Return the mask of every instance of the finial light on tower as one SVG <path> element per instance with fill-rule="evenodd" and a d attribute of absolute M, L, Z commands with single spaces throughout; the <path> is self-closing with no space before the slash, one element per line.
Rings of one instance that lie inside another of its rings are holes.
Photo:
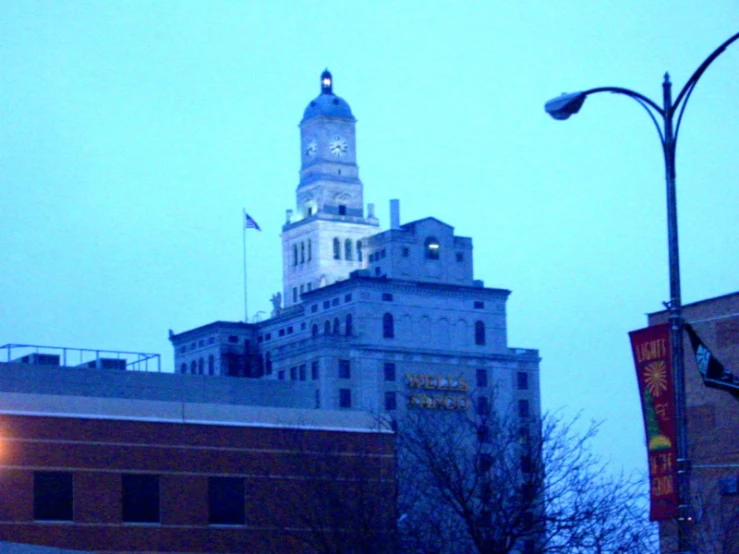
<path fill-rule="evenodd" d="M 332 94 L 332 76 L 327 67 L 321 75 L 321 94 Z"/>

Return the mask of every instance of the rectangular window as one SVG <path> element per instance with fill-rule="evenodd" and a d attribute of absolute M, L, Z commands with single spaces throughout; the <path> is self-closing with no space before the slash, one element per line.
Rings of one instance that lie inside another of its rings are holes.
<path fill-rule="evenodd" d="M 311 376 L 312 380 L 318 380 L 319 378 L 319 363 L 318 361 L 315 361 L 311 362 Z"/>
<path fill-rule="evenodd" d="M 396 367 L 395 363 L 384 363 L 384 381 L 396 381 Z"/>
<path fill-rule="evenodd" d="M 48 472 L 34 472 L 34 520 L 73 521 L 73 474 L 69 472 L 48 471 Z"/>
<path fill-rule="evenodd" d="M 297 367 L 291 367 L 290 370 L 290 380 L 294 381 L 297 380 Z"/>
<path fill-rule="evenodd" d="M 298 291 L 297 287 L 293 287 L 292 292 L 293 290 L 293 302 L 297 302 L 298 300 Z"/>
<path fill-rule="evenodd" d="M 385 409 L 388 411 L 393 411 L 397 409 L 397 405 L 396 394 L 395 392 L 385 392 Z"/>
<path fill-rule="evenodd" d="M 340 359 L 338 363 L 339 363 L 339 378 L 347 379 L 351 377 L 351 369 L 350 360 Z"/>
<path fill-rule="evenodd" d="M 286 330 L 287 334 L 292 334 L 294 331 L 292 326 L 288 326 Z"/>
<path fill-rule="evenodd" d="M 315 392 L 315 408 L 320 410 L 321 404 L 320 390 L 316 389 Z"/>
<path fill-rule="evenodd" d="M 524 418 L 528 418 L 530 414 L 529 405 L 528 400 L 524 399 L 520 399 L 518 402 L 518 409 L 519 417 Z"/>
<path fill-rule="evenodd" d="M 483 369 L 478 369 L 476 372 L 476 384 L 478 388 L 483 388 L 488 386 L 488 374 L 487 370 Z"/>
<path fill-rule="evenodd" d="M 301 381 L 305 381 L 306 379 L 306 365 L 302 363 L 299 367 L 299 380 Z"/>
<path fill-rule="evenodd" d="M 350 293 L 351 294 L 346 294 L 344 298 L 344 302 L 347 303 L 352 301 L 352 294 Z"/>
<path fill-rule="evenodd" d="M 474 309 L 484 309 L 485 305 L 486 304 L 482 301 L 475 301 L 474 304 Z"/>
<path fill-rule="evenodd" d="M 351 389 L 339 389 L 339 408 L 351 408 Z"/>
<path fill-rule="evenodd" d="M 382 300 L 385 301 L 392 301 L 393 299 L 393 294 L 391 293 L 383 293 L 382 296 Z"/>
<path fill-rule="evenodd" d="M 286 371 L 282 370 L 278 372 L 278 380 L 285 380 L 285 372 Z"/>
<path fill-rule="evenodd" d="M 323 302 L 323 309 L 328 309 L 330 306 L 331 305 L 329 300 L 327 300 Z"/>
<path fill-rule="evenodd" d="M 386 256 L 386 249 L 383 248 L 380 253 L 381 257 L 381 258 L 385 258 Z"/>
<path fill-rule="evenodd" d="M 464 261 L 464 254 L 461 252 L 457 252 L 456 255 L 456 261 L 461 263 L 462 262 Z"/>
<path fill-rule="evenodd" d="M 403 247 L 401 253 L 402 251 L 402 257 L 408 257 L 409 255 L 409 248 L 407 247 Z"/>
<path fill-rule="evenodd" d="M 525 372 L 518 372 L 517 375 L 517 386 L 518 390 L 526 390 L 529 388 L 528 385 L 528 374 Z"/>
<path fill-rule="evenodd" d="M 209 512 L 209 524 L 242 525 L 245 523 L 245 497 L 244 480 L 241 478 L 227 477 L 209 477 L 208 482 Z"/>
<path fill-rule="evenodd" d="M 122 499 L 123 515 L 122 519 L 124 522 L 155 523 L 160 522 L 160 504 L 159 475 L 123 474 L 122 479 Z"/>
<path fill-rule="evenodd" d="M 489 403 L 487 397 L 482 396 L 477 398 L 477 415 L 487 415 L 489 411 Z"/>
<path fill-rule="evenodd" d="M 381 274 L 381 267 L 377 266 L 375 268 L 375 274 L 376 276 L 380 276 Z"/>
<path fill-rule="evenodd" d="M 315 304 L 311 306 L 311 313 L 316 313 L 318 309 L 318 305 L 316 304 Z"/>
<path fill-rule="evenodd" d="M 285 329 L 283 328 L 278 331 L 278 335 L 281 337 L 285 335 Z"/>
<path fill-rule="evenodd" d="M 338 306 L 340 301 L 340 299 L 339 298 L 335 298 L 333 299 L 332 300 L 332 306 Z"/>

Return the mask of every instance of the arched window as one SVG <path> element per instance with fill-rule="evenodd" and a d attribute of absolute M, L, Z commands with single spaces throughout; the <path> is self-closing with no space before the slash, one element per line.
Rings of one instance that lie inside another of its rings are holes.
<path fill-rule="evenodd" d="M 433 237 L 428 237 L 424 243 L 425 249 L 425 255 L 426 259 L 438 260 L 440 252 L 440 245 L 437 239 Z"/>
<path fill-rule="evenodd" d="M 198 374 L 204 374 L 204 359 L 202 358 L 201 357 L 198 361 Z"/>
<path fill-rule="evenodd" d="M 293 266 L 296 266 L 298 263 L 298 249 L 296 244 L 294 244 L 293 247 Z"/>
<path fill-rule="evenodd" d="M 304 242 L 301 242 L 300 245 L 300 262 L 301 264 L 305 262 L 305 246 Z"/>
<path fill-rule="evenodd" d="M 386 312 L 383 316 L 383 338 L 394 338 L 394 320 L 392 314 Z"/>
<path fill-rule="evenodd" d="M 341 247 L 340 241 L 338 238 L 334 238 L 333 241 L 333 258 L 338 260 L 340 257 L 341 251 L 340 253 Z"/>
<path fill-rule="evenodd" d="M 214 357 L 213 355 L 209 355 L 208 362 L 208 374 L 211 375 L 215 375 L 215 366 L 214 361 L 215 363 Z"/>
<path fill-rule="evenodd" d="M 344 258 L 347 260 L 351 260 L 353 259 L 352 250 L 352 242 L 350 239 L 346 239 L 345 242 L 345 254 Z"/>
<path fill-rule="evenodd" d="M 310 238 L 307 243 L 307 260 L 310 262 L 312 259 L 312 242 Z"/>
<path fill-rule="evenodd" d="M 327 336 L 328 335 L 331 333 L 331 322 L 327 320 L 324 325 L 324 332 Z"/>
<path fill-rule="evenodd" d="M 186 374 L 187 372 L 187 365 L 188 364 L 185 363 L 181 364 L 180 371 L 182 374 Z"/>
<path fill-rule="evenodd" d="M 312 336 L 314 337 L 318 335 L 318 326 L 317 324 L 313 324 L 312 327 Z"/>
<path fill-rule="evenodd" d="M 197 362 L 193 360 L 191 363 L 190 368 L 190 373 L 195 374 L 197 373 Z"/>
<path fill-rule="evenodd" d="M 485 325 L 483 321 L 475 321 L 475 345 L 486 345 L 486 340 Z"/>
<path fill-rule="evenodd" d="M 351 336 L 353 331 L 352 327 L 353 321 L 352 315 L 348 313 L 345 319 L 345 335 L 347 336 Z"/>
<path fill-rule="evenodd" d="M 338 317 L 334 319 L 333 326 L 333 333 L 337 335 L 340 334 L 340 321 Z"/>
<path fill-rule="evenodd" d="M 361 262 L 363 261 L 362 250 L 362 242 L 357 240 L 356 245 L 357 261 Z"/>

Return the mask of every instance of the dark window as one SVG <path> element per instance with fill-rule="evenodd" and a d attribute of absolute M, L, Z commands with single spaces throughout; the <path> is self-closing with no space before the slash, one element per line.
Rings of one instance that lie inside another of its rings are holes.
<path fill-rule="evenodd" d="M 361 241 L 357 241 L 356 243 L 356 247 L 357 259 L 359 262 L 363 261 L 362 258 L 363 258 L 362 253 L 362 245 Z"/>
<path fill-rule="evenodd" d="M 345 242 L 345 256 L 344 256 L 346 260 L 351 260 L 353 259 L 352 246 L 352 242 L 350 239 L 346 239 Z"/>
<path fill-rule="evenodd" d="M 394 392 L 385 392 L 385 409 L 389 411 L 396 410 L 397 406 L 396 393 Z"/>
<path fill-rule="evenodd" d="M 203 374 L 204 372 L 204 359 L 202 358 L 201 357 L 198 361 L 198 372 L 199 374 Z"/>
<path fill-rule="evenodd" d="M 338 306 L 340 301 L 339 298 L 333 298 L 331 302 L 332 306 Z"/>
<path fill-rule="evenodd" d="M 477 398 L 477 415 L 488 415 L 489 409 L 489 403 L 487 397 L 482 396 Z"/>
<path fill-rule="evenodd" d="M 196 374 L 197 372 L 197 363 L 194 359 L 191 363 L 191 372 L 192 374 Z"/>
<path fill-rule="evenodd" d="M 333 258 L 338 260 L 339 258 L 340 260 L 340 251 L 341 247 L 339 238 L 334 238 L 333 241 Z"/>
<path fill-rule="evenodd" d="M 318 305 L 316 304 L 315 304 L 311 306 L 311 313 L 316 313 L 318 309 Z"/>
<path fill-rule="evenodd" d="M 318 335 L 318 326 L 317 324 L 313 324 L 311 330 L 312 328 L 312 336 L 314 336 L 314 337 Z"/>
<path fill-rule="evenodd" d="M 475 345 L 486 345 L 485 323 L 481 321 L 475 321 Z"/>
<path fill-rule="evenodd" d="M 396 381 L 396 368 L 395 363 L 384 363 L 384 381 Z"/>
<path fill-rule="evenodd" d="M 186 363 L 182 363 L 180 369 L 181 373 L 186 374 L 187 372 L 187 365 Z"/>
<path fill-rule="evenodd" d="M 324 324 L 324 332 L 327 336 L 328 335 L 331 333 L 331 322 L 327 320 Z"/>
<path fill-rule="evenodd" d="M 305 381 L 306 379 L 306 368 L 305 364 L 301 364 L 299 367 L 299 380 L 301 381 Z"/>
<path fill-rule="evenodd" d="M 210 375 L 214 375 L 215 373 L 215 362 L 214 357 L 213 355 L 209 355 L 208 360 L 208 374 Z"/>
<path fill-rule="evenodd" d="M 127 522 L 151 522 L 155 523 L 160 521 L 160 501 L 159 476 L 155 475 L 123 474 L 122 479 L 122 500 L 123 514 L 122 521 Z"/>
<path fill-rule="evenodd" d="M 350 360 L 341 359 L 338 361 L 339 367 L 339 378 L 347 379 L 351 377 L 351 367 Z"/>
<path fill-rule="evenodd" d="M 517 388 L 520 390 L 526 390 L 529 388 L 528 385 L 528 374 L 525 372 L 518 372 L 517 375 Z"/>
<path fill-rule="evenodd" d="M 329 308 L 331 304 L 329 300 L 327 300 L 323 302 L 323 309 L 327 309 Z"/>
<path fill-rule="evenodd" d="M 73 474 L 69 472 L 34 472 L 34 520 L 73 521 Z"/>
<path fill-rule="evenodd" d="M 393 299 L 393 294 L 391 293 L 382 293 L 382 300 L 385 301 L 392 301 Z"/>
<path fill-rule="evenodd" d="M 380 257 L 384 259 L 386 256 L 386 249 L 383 248 L 380 253 Z"/>
<path fill-rule="evenodd" d="M 486 304 L 482 301 L 475 301 L 474 304 L 474 309 L 484 309 L 485 305 Z"/>
<path fill-rule="evenodd" d="M 476 384 L 478 388 L 488 387 L 488 374 L 487 370 L 483 369 L 478 369 L 476 372 Z"/>
<path fill-rule="evenodd" d="M 392 314 L 386 312 L 383 316 L 383 338 L 394 338 L 394 320 Z"/>
<path fill-rule="evenodd" d="M 347 336 L 351 336 L 353 332 L 353 319 L 351 314 L 347 314 L 345 320 L 345 335 Z"/>
<path fill-rule="evenodd" d="M 308 261 L 311 261 L 312 257 L 312 241 L 309 239 L 307 243 L 308 246 L 307 251 L 308 251 L 307 258 Z M 309 215 L 311 215 L 310 212 Z"/>
<path fill-rule="evenodd" d="M 351 292 L 350 294 L 346 294 L 344 298 L 344 302 L 347 303 L 352 301 L 352 297 Z"/>
<path fill-rule="evenodd" d="M 209 477 L 208 484 L 209 508 L 209 524 L 222 524 L 241 525 L 245 523 L 245 503 L 244 480 L 241 478 L 227 477 Z"/>
<path fill-rule="evenodd" d="M 402 257 L 408 257 L 409 255 L 409 248 L 407 247 L 403 247 L 401 251 Z"/>
<path fill-rule="evenodd" d="M 282 370 L 278 372 L 278 380 L 285 380 L 285 372 L 286 371 Z"/>
<path fill-rule="evenodd" d="M 298 263 L 298 252 L 297 245 L 293 245 L 293 266 L 296 266 Z"/>
<path fill-rule="evenodd" d="M 318 361 L 315 361 L 311 362 L 311 379 L 314 380 L 318 380 L 319 378 L 319 363 Z"/>
<path fill-rule="evenodd" d="M 304 242 L 301 242 L 300 245 L 300 262 L 301 264 L 305 262 L 305 246 Z"/>
<path fill-rule="evenodd" d="M 456 261 L 459 262 L 463 262 L 464 260 L 464 254 L 461 252 L 457 252 L 456 255 Z"/>
<path fill-rule="evenodd" d="M 339 205 L 338 207 L 338 211 L 339 215 L 346 215 L 347 211 L 347 209 L 346 205 Z M 338 175 L 340 175 L 341 174 L 340 169 Z"/>
<path fill-rule="evenodd" d="M 292 326 L 288 326 L 286 330 L 287 334 L 292 334 L 294 331 Z"/>
<path fill-rule="evenodd" d="M 351 389 L 339 389 L 339 408 L 351 408 Z"/>
<path fill-rule="evenodd" d="M 298 289 L 297 287 L 293 287 L 292 291 L 293 293 L 293 302 L 297 302 L 298 300 Z"/>
<path fill-rule="evenodd" d="M 231 343 L 238 343 L 239 341 L 239 340 L 238 336 L 236 336 L 232 335 L 228 337 L 228 342 Z"/>
<path fill-rule="evenodd" d="M 278 335 L 281 337 L 285 335 L 285 330 L 284 328 L 279 330 Z"/>
<path fill-rule="evenodd" d="M 382 271 L 380 266 L 376 266 L 375 269 L 375 274 L 376 276 L 380 276 Z"/>
<path fill-rule="evenodd" d="M 437 239 L 433 237 L 428 237 L 424 243 L 425 249 L 425 255 L 426 259 L 438 260 L 440 256 L 440 245 Z"/>
<path fill-rule="evenodd" d="M 297 380 L 297 367 L 291 367 L 290 370 L 290 380 L 294 381 Z"/>
<path fill-rule="evenodd" d="M 522 399 L 518 401 L 518 409 L 519 417 L 523 418 L 527 418 L 530 414 L 529 403 L 527 399 Z"/>
<path fill-rule="evenodd" d="M 340 321 L 338 317 L 334 319 L 333 324 L 333 333 L 337 335 L 340 334 Z"/>

